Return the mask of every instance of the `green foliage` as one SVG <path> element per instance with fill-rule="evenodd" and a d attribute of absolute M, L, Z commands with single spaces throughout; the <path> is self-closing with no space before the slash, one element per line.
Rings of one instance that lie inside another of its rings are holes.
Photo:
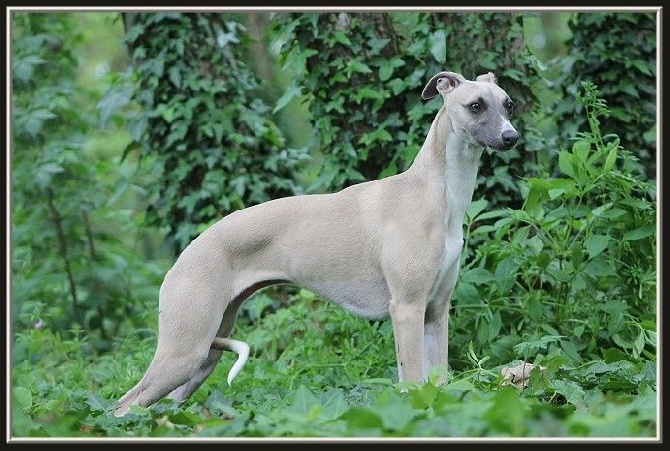
<path fill-rule="evenodd" d="M 207 226 L 229 212 L 274 198 L 295 194 L 294 170 L 303 157 L 302 151 L 285 148 L 285 137 L 271 118 L 270 108 L 256 94 L 262 87 L 251 69 L 245 54 L 248 50 L 249 40 L 238 17 L 232 14 L 159 12 L 124 15 L 128 28 L 125 41 L 132 50 L 134 87 L 130 100 L 138 103 L 142 108 L 131 120 L 129 125 L 133 140 L 126 152 L 139 148 L 143 157 L 152 156 L 152 171 L 157 177 L 147 188 L 153 201 L 147 212 L 148 223 L 164 231 L 175 256 Z"/>
<path fill-rule="evenodd" d="M 81 40 L 73 15 L 54 13 L 14 13 L 12 17 L 12 193 L 12 311 L 15 331 L 23 331 L 40 324 L 55 330 L 82 329 L 97 337 L 93 342 L 96 347 L 105 347 L 107 338 L 117 333 L 121 321 L 138 314 L 141 303 L 128 304 L 126 300 L 143 293 L 135 291 L 137 284 L 155 280 L 159 270 L 134 258 L 134 249 L 127 243 L 134 235 L 120 236 L 117 230 L 128 229 L 138 230 L 132 211 L 121 210 L 115 202 L 130 185 L 112 177 L 119 168 L 118 162 L 108 158 L 98 158 L 101 150 L 91 147 L 91 136 L 110 137 L 111 130 L 98 127 L 95 106 L 100 94 L 97 90 L 81 88 L 76 81 L 80 65 L 77 55 Z M 17 348 L 15 358 L 23 359 L 23 349 Z"/>
<path fill-rule="evenodd" d="M 643 177 L 654 178 L 656 170 L 656 119 L 657 109 L 656 100 L 657 30 L 656 13 L 642 12 L 587 12 L 575 13 L 569 22 L 573 36 L 567 43 L 570 49 L 567 55 L 556 59 L 548 64 L 561 74 L 550 85 L 562 91 L 558 101 L 547 110 L 560 124 L 559 146 L 566 146 L 568 139 L 586 126 L 581 104 L 575 101 L 575 93 L 579 91 L 583 80 L 589 79 L 600 88 L 602 98 L 608 106 L 609 115 L 601 127 L 604 134 L 617 134 L 625 148 L 635 153 L 641 161 L 632 169 Z"/>
<path fill-rule="evenodd" d="M 304 290 L 290 297 L 290 306 L 265 292 L 245 303 L 233 337 L 250 342 L 253 356 L 230 388 L 225 379 L 235 357 L 227 352 L 213 374 L 182 407 L 165 399 L 150 408 L 135 408 L 123 419 L 110 414 L 117 399 L 140 378 L 155 351 L 156 297 L 166 264 L 138 253 L 142 218 L 118 206 L 127 190 L 142 192 L 127 166 L 139 144 L 143 162 L 150 165 L 148 191 L 155 203 L 151 222 L 171 236 L 173 251 L 226 211 L 298 190 L 292 180 L 313 168 L 302 166 L 302 152 L 280 154 L 285 145 L 268 106 L 256 99 L 260 86 L 246 65 L 249 42 L 235 15 L 168 13 L 129 15 L 126 41 L 133 48 L 136 70 L 111 81 L 105 95 L 74 80 L 80 68 L 76 50 L 81 38 L 70 15 L 15 13 L 12 17 L 12 356 L 11 356 L 11 437 L 654 437 L 657 432 L 656 183 L 639 177 L 646 153 L 621 145 L 615 130 L 625 130 L 621 142 L 650 141 L 645 129 L 625 126 L 610 130 L 611 118 L 634 111 L 633 103 L 613 115 L 617 102 L 604 100 L 594 84 L 582 79 L 564 101 L 577 105 L 572 110 L 558 111 L 558 123 L 571 145 L 559 145 L 550 159 L 555 166 L 537 171 L 534 154 L 543 147 L 532 126 L 536 106 L 529 88 L 537 85 L 534 62 L 518 39 L 520 19 L 514 14 L 423 13 L 277 16 L 276 40 L 300 76 L 274 107 L 282 109 L 293 96 L 309 95 L 316 129 L 331 147 L 322 148 L 321 172 L 311 177 L 313 190 L 331 190 L 361 178 L 375 178 L 407 168 L 423 139 L 438 105 L 421 102 L 418 94 L 427 77 L 440 70 L 457 70 L 469 77 L 492 69 L 520 107 L 514 122 L 525 137 L 517 152 L 483 157 L 478 192 L 485 197 L 472 203 L 467 216 L 464 261 L 450 319 L 450 369 L 447 385 L 436 385 L 445 370 L 437 369 L 426 384 L 398 383 L 391 323 L 362 320 Z M 110 140 L 110 128 L 128 126 L 135 142 L 126 151 L 123 163 L 96 148 Z M 525 389 L 509 387 L 500 369 L 528 361 L 536 364 Z M 616 43 L 623 33 L 601 29 L 592 38 Z M 639 48 L 619 51 L 648 51 L 648 28 L 641 28 Z M 597 53 L 578 53 L 589 67 L 601 58 Z M 650 92 L 651 79 L 640 77 L 639 93 Z M 644 63 L 620 60 L 645 74 Z M 641 15 L 620 15 L 631 23 Z M 510 199 L 523 199 L 518 209 Z"/>
<path fill-rule="evenodd" d="M 422 437 L 433 438 L 534 437 L 543 438 L 616 437 L 651 438 L 656 434 L 656 378 L 653 364 L 622 355 L 591 359 L 575 364 L 558 355 L 546 360 L 542 371 L 532 371 L 528 385 L 523 391 L 506 385 L 499 366 L 474 367 L 452 375 L 447 385 L 435 386 L 435 378 L 424 384 L 397 384 L 396 379 L 391 325 L 359 319 L 330 304 L 317 301 L 309 292 L 300 292 L 289 308 L 265 314 L 253 327 L 241 326 L 235 335 L 252 343 L 255 353 L 231 386 L 226 385 L 226 374 L 234 359 L 229 353 L 202 387 L 182 406 L 165 399 L 150 408 L 133 407 L 124 418 L 115 418 L 111 412 L 117 399 L 151 359 L 155 338 L 138 340 L 129 335 L 117 340 L 114 355 L 96 356 L 81 354 L 82 340 L 64 340 L 46 329 L 17 336 L 17 341 L 46 351 L 44 364 L 36 367 L 27 362 L 18 362 L 13 371 L 12 435 L 16 440 L 25 437 L 117 437 L 136 438 L 177 437 L 204 438 L 303 437 Z M 274 351 L 270 349 L 272 342 L 280 344 Z M 258 334 L 259 329 L 268 332 L 264 337 Z"/>
<path fill-rule="evenodd" d="M 656 217 L 655 184 L 630 176 L 638 160 L 631 152 L 621 147 L 617 135 L 602 136 L 599 121 L 609 113 L 596 87 L 586 80 L 577 96 L 586 114 L 590 131 L 578 134 L 571 148 L 558 151 L 559 178 L 545 175 L 525 179 L 525 201 L 522 209 L 485 211 L 487 200 L 474 201 L 468 213 L 467 239 L 480 244 L 468 252 L 454 296 L 455 309 L 452 345 L 457 350 L 472 340 L 478 353 L 492 347 L 492 363 L 515 357 L 529 357 L 529 347 L 517 347 L 524 335 L 540 341 L 552 335 L 550 349 L 561 350 L 576 362 L 587 356 L 604 357 L 605 353 L 616 352 L 634 359 L 654 359 L 656 354 Z M 496 218 L 494 225 L 485 224 L 486 220 Z"/>
<path fill-rule="evenodd" d="M 395 174 L 409 166 L 423 143 L 427 130 L 439 107 L 440 99 L 424 103 L 420 97 L 421 88 L 436 73 L 443 70 L 457 71 L 469 78 L 493 70 L 519 107 L 515 122 L 524 141 L 514 150 L 484 158 L 478 182 L 480 191 L 487 193 L 494 204 L 509 204 L 519 198 L 517 178 L 536 171 L 535 152 L 541 148 L 541 139 L 532 126 L 535 104 L 531 87 L 539 78 L 535 61 L 525 47 L 522 37 L 522 16 L 508 13 L 340 13 L 278 14 L 274 19 L 275 46 L 282 51 L 280 58 L 285 70 L 289 70 L 297 76 L 275 108 L 281 108 L 291 97 L 303 94 L 308 102 L 318 142 L 312 144 L 312 151 L 323 155 L 308 191 L 327 191 L 341 188 L 354 183 Z"/>

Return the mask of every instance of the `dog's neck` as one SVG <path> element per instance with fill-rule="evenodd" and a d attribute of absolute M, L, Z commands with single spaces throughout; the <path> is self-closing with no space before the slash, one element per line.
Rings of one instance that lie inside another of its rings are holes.
<path fill-rule="evenodd" d="M 420 177 L 437 181 L 439 190 L 445 194 L 445 218 L 447 230 L 461 230 L 465 211 L 471 202 L 474 191 L 479 162 L 483 149 L 472 145 L 457 136 L 454 132 L 453 125 L 447 114 L 447 108 L 443 106 L 434 119 L 426 139 L 415 159 L 410 170 Z M 435 171 L 437 176 L 429 176 Z"/>

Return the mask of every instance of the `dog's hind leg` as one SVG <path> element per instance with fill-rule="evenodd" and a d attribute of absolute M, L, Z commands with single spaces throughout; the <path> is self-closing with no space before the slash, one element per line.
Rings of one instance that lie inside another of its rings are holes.
<path fill-rule="evenodd" d="M 246 343 L 226 338 L 231 332 L 235 322 L 238 308 L 243 299 L 238 299 L 229 304 L 224 314 L 218 331 L 207 356 L 198 369 L 187 382 L 179 386 L 167 395 L 168 398 L 183 401 L 189 398 L 192 394 L 214 370 L 221 357 L 224 350 L 234 351 L 239 355 L 238 359 L 229 373 L 228 380 L 229 384 L 241 369 L 248 357 L 249 351 L 249 347 Z"/>
<path fill-rule="evenodd" d="M 166 283 L 162 285 L 159 318 L 159 329 L 157 347 L 154 357 L 140 382 L 129 391 L 120 399 L 114 415 L 121 416 L 128 411 L 131 405 L 149 406 L 191 380 L 198 377 L 201 368 L 209 369 L 210 365 L 214 367 L 222 352 L 218 350 L 211 350 L 212 343 L 222 322 L 224 303 L 216 300 L 218 294 L 213 290 L 199 290 L 183 279 L 170 284 L 170 288 L 166 289 Z M 198 299 L 191 298 L 194 292 L 199 294 Z M 192 309 L 192 305 L 199 306 Z"/>
<path fill-rule="evenodd" d="M 171 392 L 176 388 L 190 380 L 193 376 L 194 369 L 200 367 L 207 357 L 208 349 L 204 351 L 194 349 L 189 345 L 167 348 L 158 345 L 156 353 L 145 374 L 138 384 L 129 391 L 119 400 L 115 415 L 122 416 L 128 411 L 131 405 L 137 405 L 146 407 L 151 405 Z"/>

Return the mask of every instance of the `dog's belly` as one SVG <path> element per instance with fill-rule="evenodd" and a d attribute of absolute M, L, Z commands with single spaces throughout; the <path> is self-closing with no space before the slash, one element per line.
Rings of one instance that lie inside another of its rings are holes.
<path fill-rule="evenodd" d="M 295 281 L 301 286 L 311 291 L 327 300 L 334 302 L 352 313 L 368 319 L 386 319 L 389 315 L 389 311 L 390 293 L 382 278 L 377 279 L 358 279 L 334 281 Z"/>

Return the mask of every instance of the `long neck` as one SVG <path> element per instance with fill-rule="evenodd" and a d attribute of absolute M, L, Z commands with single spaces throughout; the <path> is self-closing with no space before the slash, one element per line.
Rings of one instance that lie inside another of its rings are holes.
<path fill-rule="evenodd" d="M 447 228 L 456 227 L 461 227 L 463 222 L 465 212 L 471 202 L 476 183 L 479 160 L 483 149 L 470 146 L 471 145 L 452 134 L 447 139 L 445 149 L 446 158 L 445 189 L 447 206 L 451 205 L 451 214 L 447 224 Z"/>
<path fill-rule="evenodd" d="M 471 202 L 476 182 L 479 160 L 483 149 L 471 146 L 454 133 L 453 126 L 443 106 L 434 119 L 424 143 L 408 172 L 412 172 L 418 176 L 433 181 L 430 186 L 434 186 L 445 195 L 446 216 L 445 218 L 447 230 L 462 227 L 465 211 Z"/>

